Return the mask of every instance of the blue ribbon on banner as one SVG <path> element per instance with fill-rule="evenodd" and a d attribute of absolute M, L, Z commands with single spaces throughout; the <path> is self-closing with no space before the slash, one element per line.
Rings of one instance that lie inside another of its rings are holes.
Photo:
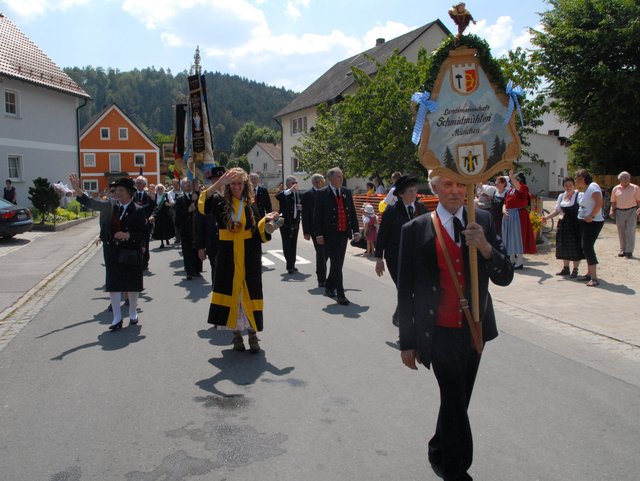
<path fill-rule="evenodd" d="M 513 81 L 510 80 L 507 85 L 506 89 L 506 93 L 509 99 L 509 101 L 506 116 L 505 114 L 504 124 L 507 124 L 510 120 L 513 114 L 514 107 L 516 107 L 520 118 L 522 127 L 524 127 L 523 117 L 520 104 L 518 98 L 524 96 L 524 89 L 520 86 L 513 87 Z"/>
<path fill-rule="evenodd" d="M 425 122 L 427 113 L 436 111 L 437 107 L 437 102 L 430 99 L 430 92 L 415 92 L 410 100 L 420 106 L 416 118 L 416 120 L 412 136 L 412 141 L 415 145 L 419 144 L 423 127 Z"/>

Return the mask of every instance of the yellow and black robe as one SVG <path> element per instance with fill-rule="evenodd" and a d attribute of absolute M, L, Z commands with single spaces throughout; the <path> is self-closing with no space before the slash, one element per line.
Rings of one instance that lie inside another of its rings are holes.
<path fill-rule="evenodd" d="M 218 251 L 216 257 L 213 290 L 207 323 L 222 326 L 234 330 L 238 319 L 240 301 L 251 326 L 255 331 L 263 331 L 263 305 L 261 252 L 261 244 L 270 240 L 271 236 L 264 231 L 265 222 L 264 218 L 253 224 L 260 216 L 255 204 L 245 205 L 240 219 L 241 229 L 237 232 L 230 231 L 226 226 L 230 215 L 225 199 L 217 193 L 208 199 L 204 190 L 199 197 L 198 210 L 203 214 L 212 213 L 216 218 L 219 229 Z M 233 212 L 237 213 L 240 203 L 237 199 L 233 198 Z"/>

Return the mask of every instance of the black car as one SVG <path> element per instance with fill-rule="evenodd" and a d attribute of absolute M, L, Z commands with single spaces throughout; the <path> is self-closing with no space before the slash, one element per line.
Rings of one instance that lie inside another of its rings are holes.
<path fill-rule="evenodd" d="M 3 199 L 0 199 L 0 238 L 5 238 L 12 237 L 18 234 L 31 231 L 33 227 L 33 222 L 31 213 L 29 209 L 15 205 Z"/>

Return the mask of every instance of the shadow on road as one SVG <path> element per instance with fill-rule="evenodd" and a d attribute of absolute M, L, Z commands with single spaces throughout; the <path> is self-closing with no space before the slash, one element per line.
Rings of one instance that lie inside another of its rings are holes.
<path fill-rule="evenodd" d="M 105 351 L 114 351 L 122 349 L 132 344 L 140 341 L 146 338 L 146 336 L 141 335 L 141 324 L 129 326 L 114 332 L 107 330 L 99 335 L 96 342 L 87 343 L 68 350 L 55 357 L 50 360 L 61 360 L 68 355 L 81 350 L 94 347 L 100 347 Z"/>
<path fill-rule="evenodd" d="M 38 339 L 46 337 L 50 335 L 87 324 L 97 322 L 104 325 L 110 325 L 113 317 L 112 314 L 106 310 L 98 314 L 94 315 L 93 319 L 88 320 L 79 322 L 72 324 L 67 325 L 63 327 L 46 333 L 36 337 Z"/>
<path fill-rule="evenodd" d="M 232 397 L 237 395 L 223 392 L 217 388 L 217 384 L 224 381 L 230 381 L 239 386 L 244 386 L 253 384 L 263 375 L 267 373 L 276 376 L 283 376 L 292 372 L 295 368 L 292 366 L 280 369 L 268 362 L 264 351 L 254 354 L 247 352 L 237 352 L 230 349 L 221 351 L 222 357 L 209 359 L 209 363 L 220 371 L 213 376 L 196 382 L 196 385 L 205 391 L 223 397 Z M 199 400 L 204 398 L 196 398 Z"/>

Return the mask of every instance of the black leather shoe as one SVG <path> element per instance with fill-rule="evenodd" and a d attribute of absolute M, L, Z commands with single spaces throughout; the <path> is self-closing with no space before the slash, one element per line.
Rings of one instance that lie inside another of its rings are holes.
<path fill-rule="evenodd" d="M 123 325 L 123 321 L 122 320 L 117 323 L 109 326 L 109 330 L 114 331 L 121 329 Z"/>
<path fill-rule="evenodd" d="M 350 304 L 350 301 L 345 297 L 338 297 L 336 300 L 337 303 L 341 305 L 345 306 Z"/>
<path fill-rule="evenodd" d="M 134 325 L 138 324 L 139 320 L 139 318 L 135 318 L 137 319 L 130 319 L 130 323 L 129 323 L 130 325 Z"/>
<path fill-rule="evenodd" d="M 193 278 L 193 276 L 191 275 L 187 275 L 186 278 L 186 280 L 192 280 Z"/>
<path fill-rule="evenodd" d="M 328 297 L 332 298 L 336 297 L 336 293 L 335 290 L 331 290 L 327 288 L 325 288 L 324 295 Z"/>

